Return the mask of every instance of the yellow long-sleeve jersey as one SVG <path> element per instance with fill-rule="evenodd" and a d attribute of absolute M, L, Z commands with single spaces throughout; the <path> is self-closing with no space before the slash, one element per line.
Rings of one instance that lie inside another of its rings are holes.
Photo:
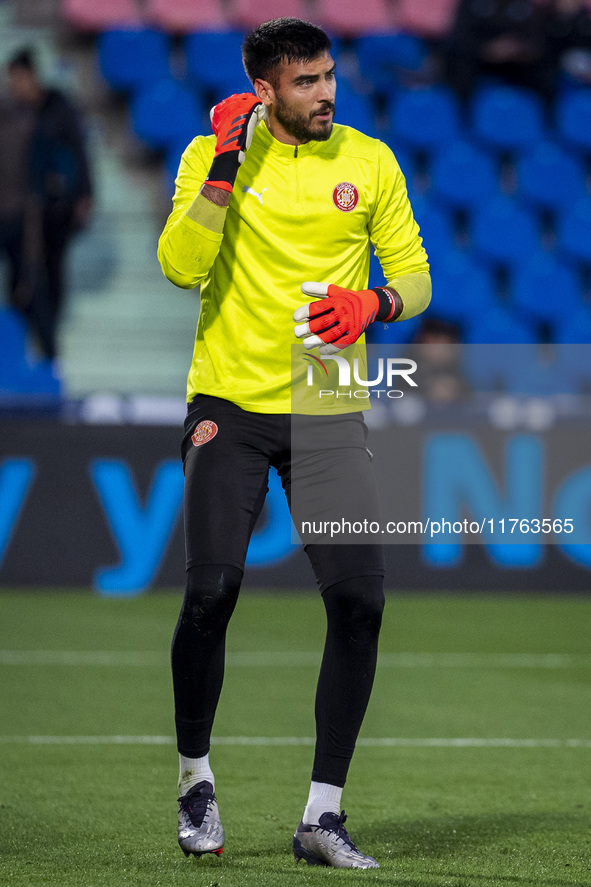
<path fill-rule="evenodd" d="M 195 138 L 182 155 L 171 212 L 159 242 L 158 255 L 164 274 L 176 285 L 187 289 L 201 284 L 201 304 L 192 363 L 188 377 L 187 396 L 190 402 L 198 392 L 230 400 L 246 410 L 267 413 L 290 413 L 291 347 L 296 343 L 292 313 L 307 300 L 299 288 L 305 280 L 332 283 L 355 290 L 367 289 L 371 245 L 375 250 L 387 280 L 400 292 L 405 306 L 401 319 L 417 314 L 427 306 L 430 296 L 429 265 L 407 195 L 405 180 L 391 151 L 385 144 L 348 127 L 335 125 L 329 141 L 312 141 L 296 147 L 275 140 L 264 123 L 257 127 L 245 160 L 239 170 L 221 234 L 195 213 L 194 202 L 208 173 L 214 154 L 215 136 Z"/>

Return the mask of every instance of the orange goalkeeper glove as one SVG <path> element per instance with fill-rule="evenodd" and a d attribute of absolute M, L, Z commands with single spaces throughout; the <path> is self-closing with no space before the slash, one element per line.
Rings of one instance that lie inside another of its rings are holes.
<path fill-rule="evenodd" d="M 400 296 L 392 288 L 380 287 L 359 291 L 355 291 L 330 284 L 307 282 L 300 287 L 306 295 L 321 297 L 324 301 L 312 302 L 297 309 L 293 316 L 294 322 L 305 321 L 294 328 L 295 336 L 303 340 L 304 346 L 309 349 L 318 346 L 321 354 L 334 354 L 352 344 L 358 339 L 371 323 L 377 320 L 387 322 L 396 319 L 402 311 Z"/>
<path fill-rule="evenodd" d="M 265 115 L 265 107 L 254 94 L 244 93 L 231 96 L 213 107 L 210 113 L 213 132 L 217 137 L 214 159 L 206 180 L 209 185 L 231 192 L 240 164 L 244 161 L 246 152 L 251 143 L 255 128 Z"/>

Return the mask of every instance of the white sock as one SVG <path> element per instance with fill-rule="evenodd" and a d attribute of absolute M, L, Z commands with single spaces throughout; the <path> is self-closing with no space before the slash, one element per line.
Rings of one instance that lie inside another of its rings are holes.
<path fill-rule="evenodd" d="M 312 781 L 308 800 L 303 817 L 303 822 L 307 824 L 318 824 L 320 816 L 326 812 L 330 812 L 339 814 L 341 810 L 341 799 L 343 788 L 325 783 L 316 782 Z"/>
<path fill-rule="evenodd" d="M 198 758 L 190 758 L 179 754 L 179 780 L 178 784 L 179 794 L 183 795 L 198 783 L 204 780 L 209 781 L 215 789 L 215 779 L 209 763 L 209 754 Z"/>

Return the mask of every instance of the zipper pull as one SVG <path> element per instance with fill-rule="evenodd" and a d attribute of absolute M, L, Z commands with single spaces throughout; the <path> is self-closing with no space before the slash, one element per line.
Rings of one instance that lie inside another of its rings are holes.
<path fill-rule="evenodd" d="M 294 149 L 294 158 L 297 158 L 298 156 L 298 146 L 296 145 Z"/>

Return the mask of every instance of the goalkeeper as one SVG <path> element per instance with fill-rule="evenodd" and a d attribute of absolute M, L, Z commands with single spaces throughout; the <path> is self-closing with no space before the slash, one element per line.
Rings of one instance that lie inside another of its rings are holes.
<path fill-rule="evenodd" d="M 320 27 L 285 17 L 264 23 L 244 39 L 243 62 L 255 93 L 230 96 L 212 112 L 213 136 L 194 138 L 181 159 L 171 213 L 159 241 L 159 259 L 165 275 L 180 288 L 201 287 L 201 305 L 187 392 L 188 408 L 182 449 L 185 475 L 186 590 L 171 649 L 179 760 L 179 844 L 186 854 L 221 853 L 224 839 L 209 756 L 211 730 L 223 680 L 226 629 L 237 600 L 250 536 L 264 502 L 270 465 L 276 468 L 290 499 L 291 346 L 299 340 L 314 353 L 335 353 L 358 340 L 374 321 L 399 322 L 424 310 L 431 298 L 428 264 L 398 164 L 386 144 L 334 123 L 336 80 L 329 39 Z M 296 861 L 346 868 L 375 868 L 379 863 L 357 849 L 345 828 L 340 797 L 373 684 L 382 611 L 384 564 L 381 545 L 306 545 L 326 609 L 327 633 L 316 695 L 316 744 L 309 796 L 292 842 Z M 334 453 L 343 477 L 360 476 L 370 499 L 377 494 L 366 450 L 364 420 L 355 403 L 342 407 L 343 434 L 349 445 Z M 389 284 L 368 289 L 370 246 L 374 247 Z"/>

